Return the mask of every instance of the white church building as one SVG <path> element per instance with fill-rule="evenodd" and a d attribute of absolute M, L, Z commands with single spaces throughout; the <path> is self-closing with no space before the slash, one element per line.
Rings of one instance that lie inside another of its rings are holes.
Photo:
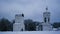
<path fill-rule="evenodd" d="M 16 14 L 15 17 L 15 23 L 13 25 L 13 31 L 24 31 L 25 30 L 24 19 L 24 14 Z M 50 12 L 48 12 L 48 7 L 46 7 L 46 12 L 43 13 L 43 21 L 45 21 L 41 24 L 42 26 L 42 31 L 52 31 L 53 29 L 52 30 L 52 25 L 50 23 Z M 36 26 L 36 31 L 40 30 L 39 29 L 39 26 Z"/>
<path fill-rule="evenodd" d="M 51 31 L 53 30 L 53 28 L 50 22 L 50 14 L 52 13 L 48 12 L 48 7 L 46 7 L 46 12 L 43 13 L 43 23 L 42 21 L 40 25 L 36 26 L 36 31 Z M 41 24 L 43 26 L 40 28 Z M 41 29 L 42 29 L 43 30 L 41 30 Z"/>
<path fill-rule="evenodd" d="M 24 14 L 16 14 L 15 17 L 15 23 L 13 25 L 13 31 L 24 31 L 25 30 L 24 21 Z"/>
<path fill-rule="evenodd" d="M 50 23 L 50 12 L 48 12 L 48 7 L 46 7 L 46 12 L 43 13 L 44 24 L 43 22 L 42 25 L 43 31 L 52 31 L 52 25 Z"/>

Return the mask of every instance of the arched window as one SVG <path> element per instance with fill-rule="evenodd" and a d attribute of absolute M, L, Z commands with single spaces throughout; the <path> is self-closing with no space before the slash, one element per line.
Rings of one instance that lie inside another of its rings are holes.
<path fill-rule="evenodd" d="M 44 18 L 44 22 L 46 22 L 46 18 Z"/>

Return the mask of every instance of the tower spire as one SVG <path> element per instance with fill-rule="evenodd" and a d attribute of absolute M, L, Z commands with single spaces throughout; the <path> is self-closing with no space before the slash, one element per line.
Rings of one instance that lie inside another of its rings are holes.
<path fill-rule="evenodd" d="M 48 11 L 48 9 L 47 0 L 46 1 L 46 11 Z"/>
<path fill-rule="evenodd" d="M 46 6 L 46 11 L 48 11 L 48 6 Z"/>

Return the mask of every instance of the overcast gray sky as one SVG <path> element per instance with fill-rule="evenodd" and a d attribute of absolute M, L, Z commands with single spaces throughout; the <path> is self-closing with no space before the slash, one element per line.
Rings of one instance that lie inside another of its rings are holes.
<path fill-rule="evenodd" d="M 25 17 L 25 19 L 33 19 L 31 20 L 42 22 L 43 20 L 43 12 L 47 11 L 45 10 L 47 4 L 49 10 L 48 11 L 51 12 L 51 22 L 59 22 L 60 20 L 60 0 L 46 0 L 48 1 L 42 0 L 0 0 L 0 18 L 4 17 L 10 20 L 13 20 L 15 18 L 15 14 L 22 13 L 24 13 Z"/>

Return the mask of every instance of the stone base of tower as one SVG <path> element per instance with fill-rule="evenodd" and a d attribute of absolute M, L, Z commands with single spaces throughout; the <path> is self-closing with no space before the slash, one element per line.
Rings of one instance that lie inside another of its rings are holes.
<path fill-rule="evenodd" d="M 25 30 L 24 25 L 25 24 L 18 23 L 14 23 L 13 26 L 13 31 L 24 31 Z"/>
<path fill-rule="evenodd" d="M 42 25 L 43 31 L 52 31 L 52 27 L 51 24 L 47 23 L 43 23 Z"/>

